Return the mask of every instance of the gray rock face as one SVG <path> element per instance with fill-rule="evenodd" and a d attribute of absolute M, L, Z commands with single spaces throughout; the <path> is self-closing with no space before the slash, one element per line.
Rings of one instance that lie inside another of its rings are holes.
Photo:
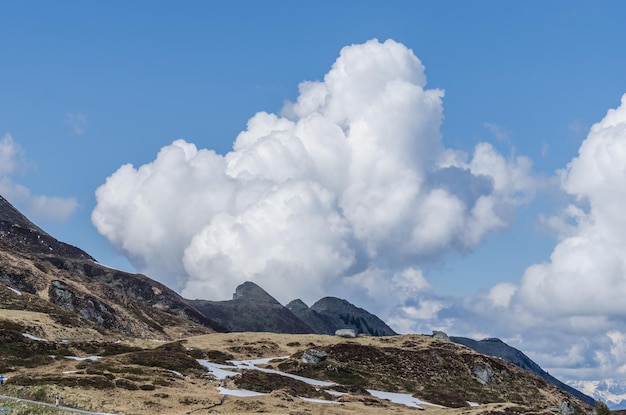
<path fill-rule="evenodd" d="M 488 367 L 484 367 L 480 365 L 475 365 L 472 370 L 477 379 L 481 384 L 485 385 L 489 383 L 493 380 L 493 376 L 494 374 L 492 370 Z"/>
<path fill-rule="evenodd" d="M 335 335 L 340 337 L 351 338 L 356 338 L 358 333 L 355 329 L 340 329 L 335 331 Z"/>
<path fill-rule="evenodd" d="M 559 406 L 559 414 L 562 415 L 573 415 L 576 411 L 574 407 L 572 405 L 568 400 L 563 400 Z"/>
<path fill-rule="evenodd" d="M 303 363 L 308 364 L 316 364 L 326 359 L 328 353 L 314 349 L 309 349 L 304 352 L 301 359 Z"/>

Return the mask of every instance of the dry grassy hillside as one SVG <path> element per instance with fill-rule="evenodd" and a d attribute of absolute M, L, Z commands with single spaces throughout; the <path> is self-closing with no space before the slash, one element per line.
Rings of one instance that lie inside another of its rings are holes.
<path fill-rule="evenodd" d="M 293 335 L 262 333 L 216 333 L 186 338 L 174 343 L 132 338 L 110 339 L 95 331 L 80 331 L 82 339 L 70 341 L 44 341 L 25 337 L 22 333 L 37 334 L 50 340 L 64 337 L 62 327 L 44 314 L 0 310 L 0 370 L 9 378 L 2 390 L 4 394 L 50 402 L 58 391 L 63 405 L 100 412 L 120 414 L 235 414 L 258 413 L 301 415 L 308 414 L 413 414 L 417 410 L 369 395 L 367 389 L 415 394 L 420 399 L 449 407 L 444 408 L 422 405 L 426 414 L 548 414 L 565 399 L 570 399 L 580 413 L 588 413 L 592 408 L 569 397 L 553 386 L 531 374 L 501 360 L 484 356 L 456 344 L 435 340 L 428 336 L 413 335 L 348 339 L 322 335 Z M 198 358 L 220 363 L 236 360 L 276 357 L 287 356 L 270 362 L 268 366 L 282 371 L 337 383 L 331 388 L 315 387 L 291 378 L 240 369 L 240 376 L 223 380 L 217 379 L 198 363 Z M 303 364 L 300 358 L 304 351 L 312 348 L 327 352 L 327 359 L 317 364 Z M 240 388 L 265 393 L 259 396 L 243 397 L 224 395 L 217 390 L 219 386 L 235 390 Z M 473 372 L 477 366 L 492 373 L 489 383 L 481 384 Z M 99 357 L 93 360 L 73 360 L 62 356 Z M 55 413 L 53 408 L 42 408 L 40 414 Z M 309 402 L 302 398 L 321 399 L 327 403 Z M 326 389 L 343 392 L 342 396 L 331 395 Z M 467 401 L 477 402 L 481 406 L 469 407 Z M 14 408 L 13 415 L 22 413 Z"/>

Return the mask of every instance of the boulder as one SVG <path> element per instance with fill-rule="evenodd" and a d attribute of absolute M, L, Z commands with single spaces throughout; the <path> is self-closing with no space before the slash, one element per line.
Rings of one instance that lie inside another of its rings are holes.
<path fill-rule="evenodd" d="M 335 335 L 340 337 L 351 338 L 356 338 L 358 333 L 355 329 L 340 329 L 335 331 Z"/>
<path fill-rule="evenodd" d="M 573 415 L 576 411 L 576 410 L 570 402 L 566 399 L 564 400 L 563 400 L 559 406 L 559 414 L 562 415 Z"/>
<path fill-rule="evenodd" d="M 480 365 L 475 365 L 472 370 L 477 379 L 481 384 L 485 385 L 491 382 L 494 374 L 490 367 L 484 367 Z"/>
<path fill-rule="evenodd" d="M 450 341 L 450 339 L 448 335 L 445 332 L 441 331 L 433 330 L 432 335 L 433 338 L 439 340 L 446 341 Z"/>
<path fill-rule="evenodd" d="M 309 349 L 304 352 L 301 358 L 302 362 L 306 364 L 316 364 L 326 359 L 328 353 L 314 349 Z"/>

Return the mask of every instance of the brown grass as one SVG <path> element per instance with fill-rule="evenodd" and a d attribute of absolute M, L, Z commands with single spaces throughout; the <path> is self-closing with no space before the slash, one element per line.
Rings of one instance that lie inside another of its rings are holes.
<path fill-rule="evenodd" d="M 4 394 L 53 402 L 54 393 L 59 392 L 64 405 L 95 411 L 129 415 L 150 413 L 174 415 L 181 414 L 249 414 L 256 413 L 297 415 L 312 414 L 340 415 L 355 414 L 370 415 L 384 413 L 415 414 L 417 410 L 372 397 L 364 391 L 365 387 L 399 392 L 416 390 L 422 400 L 437 399 L 464 405 L 467 396 L 459 393 L 445 382 L 467 382 L 466 388 L 476 388 L 476 393 L 486 393 L 468 374 L 462 375 L 464 359 L 479 359 L 476 353 L 420 335 L 410 335 L 387 337 L 361 337 L 349 340 L 323 335 L 287 335 L 267 333 L 238 333 L 202 335 L 168 343 L 136 339 L 110 339 L 106 340 L 97 332 L 92 337 L 59 344 L 76 355 L 85 356 L 96 354 L 104 357 L 97 361 L 78 361 L 61 358 L 52 359 L 48 364 L 36 367 L 15 367 L 3 389 Z M 268 366 L 348 384 L 335 389 L 348 393 L 339 399 L 304 383 L 277 376 L 246 371 L 241 378 L 216 381 L 197 365 L 195 359 L 204 358 L 217 362 L 291 355 L 291 359 L 270 362 Z M 516 404 L 513 390 L 509 402 L 487 404 L 474 408 L 441 409 L 424 405 L 424 414 L 476 414 L 549 413 L 547 408 L 530 408 Z M 43 315 L 0 311 L 0 319 L 25 327 L 43 326 L 42 332 L 50 337 L 53 332 L 61 339 L 63 331 Z M 329 360 L 318 367 L 303 366 L 299 361 L 301 353 L 311 347 L 329 352 Z M 245 398 L 221 395 L 216 388 L 221 385 L 234 390 L 238 387 L 268 393 L 264 396 Z M 557 406 L 562 396 L 553 389 L 537 382 L 536 389 L 528 389 L 534 394 L 538 389 L 544 403 Z M 336 403 L 313 403 L 304 401 L 300 397 L 334 400 Z M 421 373 L 436 380 L 429 389 L 426 380 L 407 373 Z M 340 371 L 327 370 L 328 365 L 335 365 Z M 463 349 L 463 358 L 456 354 Z M 514 375 L 518 372 L 506 367 Z"/>

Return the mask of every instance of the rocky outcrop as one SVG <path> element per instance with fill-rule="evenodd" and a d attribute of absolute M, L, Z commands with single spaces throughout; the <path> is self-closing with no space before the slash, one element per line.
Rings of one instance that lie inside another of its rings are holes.
<path fill-rule="evenodd" d="M 326 359 L 328 355 L 326 352 L 321 351 L 314 349 L 310 349 L 303 352 L 301 359 L 302 362 L 306 364 L 316 364 Z"/>
<path fill-rule="evenodd" d="M 569 400 L 566 399 L 561 402 L 559 406 L 558 411 L 560 415 L 571 415 L 575 414 L 576 410 L 576 409 L 571 403 Z"/>
<path fill-rule="evenodd" d="M 436 339 L 444 341 L 450 341 L 450 339 L 448 335 L 445 332 L 441 331 L 434 330 L 432 336 L 435 340 Z"/>
<path fill-rule="evenodd" d="M 473 365 L 472 372 L 476 377 L 479 382 L 484 385 L 488 384 L 492 382 L 494 373 L 491 368 L 480 365 Z"/>

